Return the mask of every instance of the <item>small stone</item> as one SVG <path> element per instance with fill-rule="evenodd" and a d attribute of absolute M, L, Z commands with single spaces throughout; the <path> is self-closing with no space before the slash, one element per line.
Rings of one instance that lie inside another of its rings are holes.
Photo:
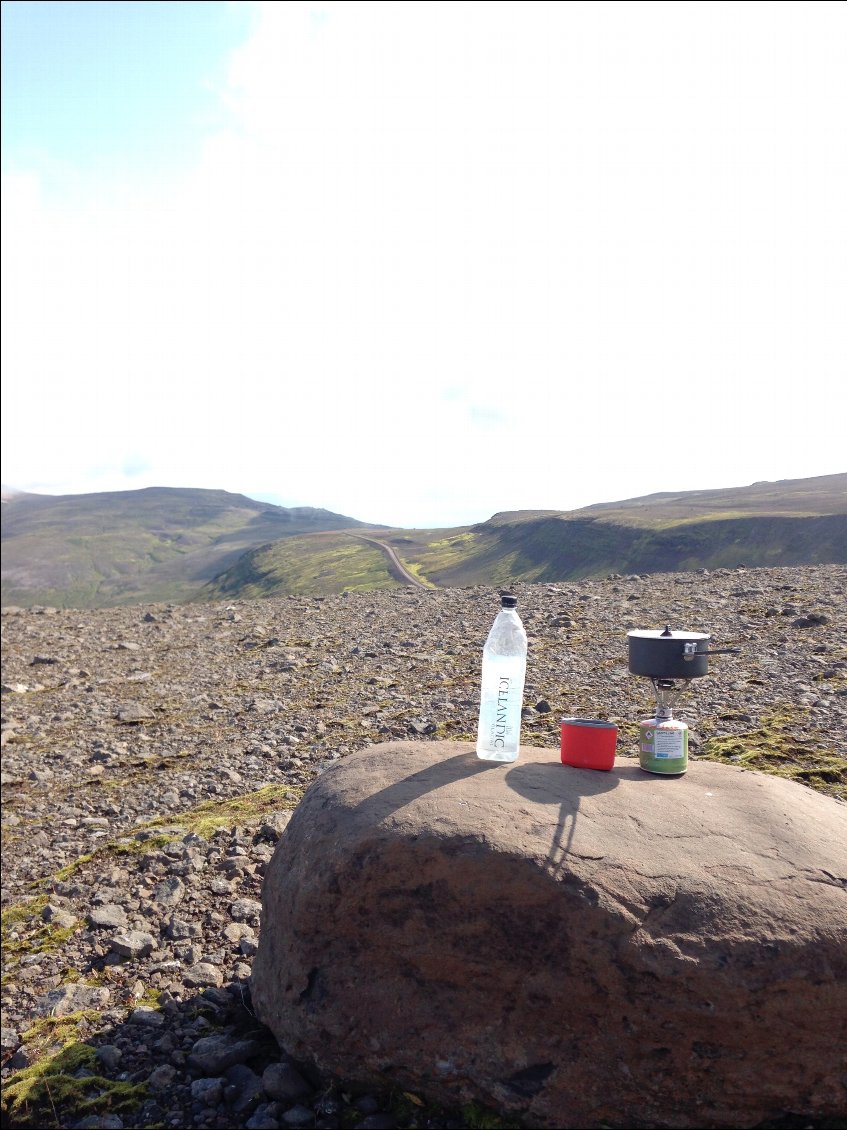
<path fill-rule="evenodd" d="M 134 724 L 155 719 L 155 714 L 147 708 L 139 704 L 129 704 L 119 709 L 116 716 L 118 721 L 125 724 Z"/>
<path fill-rule="evenodd" d="M 413 721 L 408 724 L 408 730 L 412 733 L 419 736 L 432 734 L 436 732 L 437 728 L 436 724 L 432 722 Z"/>
<path fill-rule="evenodd" d="M 64 929 L 68 929 L 74 926 L 78 921 L 76 917 L 72 914 L 60 907 L 49 904 L 43 910 L 41 916 L 44 921 L 57 928 Z"/>
<path fill-rule="evenodd" d="M 26 1045 L 21 1045 L 8 1060 L 4 1066 L 8 1066 L 9 1070 L 16 1071 L 24 1069 L 30 1066 L 37 1060 L 38 1056 L 36 1050 Z"/>
<path fill-rule="evenodd" d="M 252 927 L 242 922 L 234 922 L 226 925 L 222 932 L 227 941 L 236 944 L 244 937 L 255 937 L 255 932 Z"/>
<path fill-rule="evenodd" d="M 176 1068 L 169 1064 L 161 1064 L 153 1070 L 148 1078 L 148 1084 L 153 1091 L 163 1091 L 168 1089 L 172 1085 L 177 1073 Z"/>
<path fill-rule="evenodd" d="M 234 1064 L 246 1062 L 260 1051 L 261 1045 L 258 1038 L 249 1037 L 241 1040 L 234 1038 L 231 1033 L 204 1037 L 198 1040 L 192 1047 L 188 1060 L 190 1066 L 208 1076 L 218 1075 Z"/>
<path fill-rule="evenodd" d="M 185 972 L 183 979 L 185 984 L 190 987 L 198 987 L 209 986 L 220 987 L 223 982 L 223 973 L 221 969 L 207 962 L 198 962 Z"/>
<path fill-rule="evenodd" d="M 219 1010 L 228 1011 L 232 1006 L 232 1000 L 230 995 L 226 990 L 213 986 L 205 988 L 201 996 L 202 1001 L 210 1004 L 215 1008 Z"/>
<path fill-rule="evenodd" d="M 292 813 L 290 810 L 283 810 L 274 813 L 267 817 L 260 826 L 259 831 L 260 837 L 275 842 L 290 821 Z"/>
<path fill-rule="evenodd" d="M 122 1051 L 115 1045 L 107 1044 L 99 1047 L 96 1051 L 96 1058 L 105 1070 L 110 1071 L 116 1071 L 122 1058 Z"/>
<path fill-rule="evenodd" d="M 262 1085 L 265 1092 L 271 1098 L 283 1101 L 291 1101 L 305 1096 L 311 1093 L 312 1089 L 302 1076 L 292 1065 L 282 1062 L 276 1062 L 266 1067 L 262 1077 Z"/>
<path fill-rule="evenodd" d="M 235 1114 L 243 1115 L 252 1111 L 259 1105 L 264 1094 L 260 1077 L 251 1069 L 243 1063 L 238 1063 L 227 1069 L 225 1073 L 226 1083 L 224 1090 L 224 1097 Z"/>
<path fill-rule="evenodd" d="M 146 1006 L 140 1006 L 132 1010 L 128 1018 L 128 1023 L 149 1028 L 159 1028 L 163 1026 L 165 1022 L 165 1016 L 159 1009 Z"/>
<path fill-rule="evenodd" d="M 114 904 L 104 904 L 92 908 L 88 915 L 88 923 L 93 929 L 126 927 L 128 923 L 126 912 L 121 906 Z"/>
<path fill-rule="evenodd" d="M 223 1095 L 224 1079 L 219 1077 L 194 1079 L 191 1084 L 191 1098 L 209 1107 L 217 1107 L 222 1100 Z"/>
<path fill-rule="evenodd" d="M 167 930 L 167 936 L 173 940 L 182 940 L 194 937 L 198 937 L 202 932 L 199 926 L 195 923 L 178 918 L 174 916 L 170 920 Z"/>
<path fill-rule="evenodd" d="M 153 898 L 155 902 L 163 906 L 169 907 L 178 905 L 184 898 L 186 890 L 185 884 L 179 878 L 174 876 L 158 883 L 154 889 Z"/>
<path fill-rule="evenodd" d="M 35 1002 L 34 1011 L 36 1016 L 51 1016 L 62 1017 L 74 1012 L 90 1009 L 101 1010 L 109 1003 L 111 995 L 109 989 L 78 984 L 72 984 L 53 989 Z"/>
<path fill-rule="evenodd" d="M 254 1113 L 245 1123 L 246 1130 L 279 1130 L 280 1123 L 274 1113 L 274 1105 L 265 1103 L 259 1106 Z"/>
<path fill-rule="evenodd" d="M 148 956 L 153 950 L 155 946 L 155 940 L 152 935 L 146 932 L 135 930 L 127 930 L 113 936 L 109 942 L 110 948 L 120 956 L 132 959 Z"/>
<path fill-rule="evenodd" d="M 238 922 L 242 922 L 260 918 L 262 906 L 258 900 L 248 898 L 244 898 L 236 901 L 230 908 L 230 914 L 234 921 Z"/>
<path fill-rule="evenodd" d="M 297 1128 L 313 1127 L 315 1124 L 315 1114 L 313 1110 L 300 1104 L 298 1104 L 283 1113 L 282 1120 L 285 1125 L 290 1127 Z"/>

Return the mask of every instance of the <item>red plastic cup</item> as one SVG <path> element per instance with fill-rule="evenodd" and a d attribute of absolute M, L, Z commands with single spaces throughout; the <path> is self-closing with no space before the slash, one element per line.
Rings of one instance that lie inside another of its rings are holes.
<path fill-rule="evenodd" d="M 612 723 L 604 720 L 592 719 L 566 718 L 561 722 L 561 763 L 577 767 L 610 771 L 614 765 L 617 736 L 617 727 Z"/>

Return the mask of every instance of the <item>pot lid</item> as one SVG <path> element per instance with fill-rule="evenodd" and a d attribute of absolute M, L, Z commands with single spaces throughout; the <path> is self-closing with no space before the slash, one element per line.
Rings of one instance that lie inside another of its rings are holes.
<path fill-rule="evenodd" d="M 707 640 L 712 637 L 708 634 L 681 630 L 673 631 L 667 626 L 664 630 L 632 630 L 627 633 L 628 637 L 661 641 L 676 640 L 680 641 Z"/>

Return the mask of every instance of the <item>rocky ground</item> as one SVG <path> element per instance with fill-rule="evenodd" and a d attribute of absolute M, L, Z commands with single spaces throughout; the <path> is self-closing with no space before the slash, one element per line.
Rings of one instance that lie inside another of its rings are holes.
<path fill-rule="evenodd" d="M 481 1111 L 444 1112 L 399 1089 L 375 1095 L 290 1061 L 250 1013 L 250 969 L 258 942 L 262 875 L 281 830 L 307 784 L 334 760 L 373 742 L 396 738 L 474 738 L 481 646 L 499 603 L 492 588 L 431 590 L 407 589 L 319 598 L 285 598 L 203 605 L 155 605 L 103 610 L 3 609 L 3 1125 L 216 1127 L 471 1126 L 487 1124 Z M 611 718 L 619 727 L 618 756 L 635 757 L 638 720 L 652 712 L 652 687 L 627 671 L 627 629 L 665 626 L 712 633 L 714 647 L 738 647 L 740 653 L 713 657 L 709 675 L 684 690 L 677 713 L 691 726 L 691 753 L 783 772 L 842 799 L 847 793 L 847 568 L 822 566 L 791 569 L 735 569 L 514 587 L 530 642 L 523 741 L 557 747 L 562 715 Z"/>

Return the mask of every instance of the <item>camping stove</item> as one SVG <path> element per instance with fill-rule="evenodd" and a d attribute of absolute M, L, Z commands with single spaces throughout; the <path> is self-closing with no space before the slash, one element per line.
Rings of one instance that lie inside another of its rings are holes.
<path fill-rule="evenodd" d="M 642 720 L 639 725 L 639 752 L 641 768 L 648 772 L 668 776 L 678 776 L 686 771 L 688 759 L 688 726 L 674 717 L 673 712 L 680 689 L 684 689 L 694 679 L 708 674 L 708 656 L 716 654 L 737 653 L 739 649 L 731 648 L 708 650 L 709 634 L 671 630 L 667 625 L 663 630 L 637 630 L 628 632 L 629 650 L 629 669 L 631 673 L 651 680 L 656 698 L 656 710 L 653 717 Z"/>

